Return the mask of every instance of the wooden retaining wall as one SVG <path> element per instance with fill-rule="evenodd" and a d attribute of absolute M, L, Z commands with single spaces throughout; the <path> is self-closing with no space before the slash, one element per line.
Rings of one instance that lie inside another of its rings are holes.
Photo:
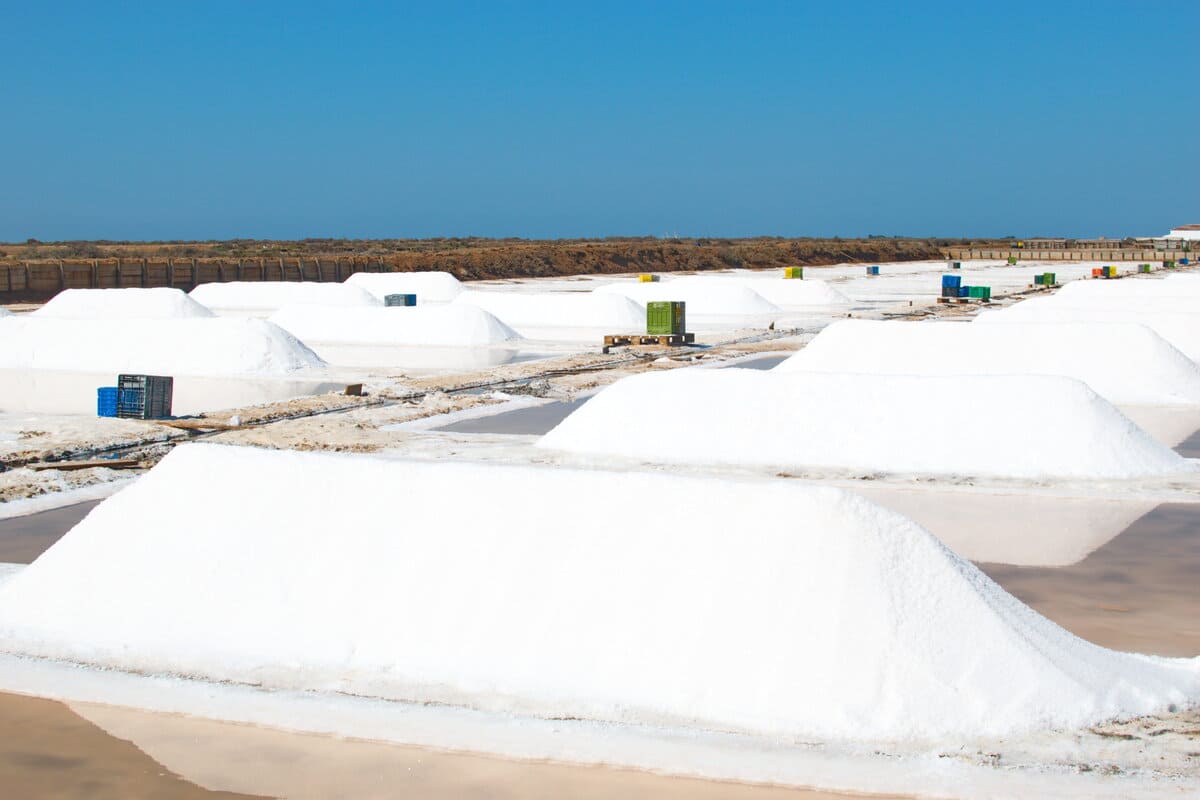
<path fill-rule="evenodd" d="M 0 264 L 0 295 L 47 296 L 69 288 L 173 287 L 188 291 L 201 283 L 235 281 L 309 281 L 340 282 L 355 272 L 377 272 L 392 271 L 396 268 L 378 259 L 276 258 L 227 260 L 215 259 L 120 259 L 37 261 Z"/>
<path fill-rule="evenodd" d="M 950 248 L 943 248 L 942 252 L 948 259 L 959 260 L 996 260 L 1005 261 L 1012 256 L 1021 261 L 1131 261 L 1152 263 L 1167 260 L 1176 260 L 1191 254 L 1175 250 L 1135 249 L 1131 248 L 1109 249 L 1057 249 L 1037 250 L 1021 248 L 1004 249 Z"/>

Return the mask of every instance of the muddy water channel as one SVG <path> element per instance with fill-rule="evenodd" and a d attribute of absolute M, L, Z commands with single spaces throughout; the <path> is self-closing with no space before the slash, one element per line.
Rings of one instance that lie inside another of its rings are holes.
<path fill-rule="evenodd" d="M 443 800 L 525 798 L 648 798 L 711 800 L 815 800 L 856 797 L 852 795 L 665 777 L 629 770 L 522 762 L 379 743 L 294 733 L 86 703 L 63 703 L 0 693 L 0 785 L 3 797 L 116 799 L 147 798 L 170 800 L 261 797 Z"/>

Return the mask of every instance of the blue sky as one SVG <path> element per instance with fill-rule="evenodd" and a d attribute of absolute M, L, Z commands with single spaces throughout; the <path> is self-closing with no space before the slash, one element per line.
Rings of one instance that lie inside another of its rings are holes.
<path fill-rule="evenodd" d="M 324 3 L 304 2 L 28 3 L 0 0 L 0 240 L 340 237 L 698 235 L 1112 236 L 1158 234 L 1175 224 L 1200 221 L 1196 187 L 1200 172 L 1200 71 L 1177 33 L 1200 29 L 1200 2 L 962 2 Z"/>

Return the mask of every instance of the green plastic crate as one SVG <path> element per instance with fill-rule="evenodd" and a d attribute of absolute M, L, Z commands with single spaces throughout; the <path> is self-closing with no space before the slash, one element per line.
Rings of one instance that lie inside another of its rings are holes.
<path fill-rule="evenodd" d="M 803 267 L 786 267 L 784 270 L 784 278 L 789 279 L 803 279 Z"/>
<path fill-rule="evenodd" d="M 1166 260 L 1162 262 L 1164 268 L 1173 268 L 1176 266 L 1176 262 L 1173 260 Z"/>
<path fill-rule="evenodd" d="M 1043 273 L 1043 285 L 1050 286 L 1054 286 L 1056 283 L 1056 273 L 1048 273 Z"/>
<path fill-rule="evenodd" d="M 1012 256 L 1008 257 L 1007 262 L 1010 265 L 1015 265 L 1018 263 L 1018 259 L 1015 257 L 1010 257 Z"/>
<path fill-rule="evenodd" d="M 646 317 L 647 335 L 667 335 L 682 334 L 686 332 L 685 302 L 681 301 L 656 301 L 647 303 Z"/>
<path fill-rule="evenodd" d="M 1139 264 L 1138 267 L 1140 273 L 1150 273 L 1151 269 L 1149 264 Z"/>
<path fill-rule="evenodd" d="M 1045 285 L 1045 275 L 1039 274 L 1034 276 L 1034 285 Z"/>

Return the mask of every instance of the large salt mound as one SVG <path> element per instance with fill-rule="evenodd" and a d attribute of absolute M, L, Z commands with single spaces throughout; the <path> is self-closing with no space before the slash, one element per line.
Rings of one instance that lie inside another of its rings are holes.
<path fill-rule="evenodd" d="M 381 300 L 388 294 L 416 294 L 418 304 L 428 302 L 450 302 L 463 291 L 462 283 L 454 276 L 446 272 L 393 272 L 391 273 L 355 273 L 345 280 L 345 284 L 362 288 Z"/>
<path fill-rule="evenodd" d="M 7 309 L 0 307 L 0 317 L 5 317 L 12 316 L 12 312 Z"/>
<path fill-rule="evenodd" d="M 194 300 L 181 290 L 170 288 L 115 288 L 111 289 L 68 289 L 59 293 L 41 308 L 32 313 L 40 317 L 79 319 L 172 319 L 214 317 L 212 311 Z"/>
<path fill-rule="evenodd" d="M 498 317 L 504 322 L 516 328 L 600 328 L 615 332 L 644 330 L 645 324 L 645 311 L 635 303 L 623 297 L 588 293 L 536 293 L 468 290 L 462 293 L 455 299 L 455 303 L 472 305 L 482 308 Z"/>
<path fill-rule="evenodd" d="M 541 715 L 739 730 L 774 736 L 869 740 L 926 740 L 1008 734 L 1047 727 L 1075 728 L 1113 717 L 1149 713 L 1200 697 L 1200 663 L 1111 652 L 1082 641 L 1030 610 L 915 524 L 848 492 L 791 483 L 423 462 L 185 444 L 132 486 L 106 501 L 39 559 L 0 587 L 0 642 L 5 650 L 144 673 L 176 674 L 280 688 L 338 692 Z M 195 503 L 197 485 L 222 502 Z"/>
<path fill-rule="evenodd" d="M 165 320 L 78 320 L 35 317 L 31 315 L 0 320 L 0 368 L 179 375 L 279 374 L 305 367 L 323 366 L 323 361 L 290 334 L 266 321 L 213 318 Z"/>
<path fill-rule="evenodd" d="M 1063 375 L 1083 381 L 1104 398 L 1116 404 L 1173 405 L 1200 405 L 1200 367 L 1150 329 L 1141 325 L 1110 323 L 1028 323 L 1020 325 L 972 325 L 948 322 L 887 322 L 863 320 L 843 320 L 826 327 L 804 348 L 777 366 L 778 371 L 846 372 L 899 375 Z"/>
<path fill-rule="evenodd" d="M 1039 298 L 1018 303 L 1004 309 L 981 311 L 973 322 L 986 324 L 1003 323 L 1022 324 L 1032 322 L 1126 323 L 1143 325 L 1151 329 L 1193 361 L 1200 362 L 1200 314 L 1189 310 L 1170 310 L 1153 301 L 1144 307 L 1132 303 L 1116 304 L 1106 307 L 1075 307 L 1045 302 L 1054 298 Z"/>
<path fill-rule="evenodd" d="M 1130 478 L 1170 475 L 1193 469 L 1186 460 L 1149 436 L 1079 380 L 1047 376 L 972 376 L 936 377 L 727 370 L 680 370 L 627 377 L 602 391 L 537 442 L 543 448 L 652 461 L 883 473 L 1021 478 Z"/>
<path fill-rule="evenodd" d="M 852 300 L 832 287 L 827 281 L 787 279 L 780 277 L 763 277 L 749 278 L 738 276 L 712 275 L 695 275 L 673 279 L 666 284 L 671 290 L 702 295 L 707 302 L 709 296 L 724 293 L 746 289 L 760 296 L 769 303 L 779 307 L 804 307 L 852 304 Z"/>
<path fill-rule="evenodd" d="M 646 283 L 623 282 L 602 285 L 593 290 L 593 294 L 617 294 L 628 298 L 643 306 L 652 301 L 685 301 L 688 315 L 717 316 L 746 316 L 780 312 L 779 307 L 768 301 L 745 282 L 727 278 L 694 276 L 660 282 Z"/>
<path fill-rule="evenodd" d="M 1074 281 L 1064 286 L 1052 296 L 1058 302 L 1090 302 L 1096 300 L 1100 301 L 1116 298 L 1157 298 L 1161 299 L 1180 298 L 1200 299 L 1200 282 L 1188 276 L 1171 276 L 1164 280 L 1146 279 L 1122 280 Z"/>
<path fill-rule="evenodd" d="M 295 305 L 350 306 L 380 306 L 383 302 L 361 287 L 339 283 L 307 282 L 227 282 L 202 284 L 193 289 L 190 294 L 193 299 L 213 310 L 249 313 L 271 313 L 285 306 Z"/>
<path fill-rule="evenodd" d="M 347 307 L 291 306 L 276 312 L 269 320 L 303 341 L 330 344 L 419 346 L 484 346 L 520 339 L 518 334 L 491 314 L 476 306 L 451 304 L 430 306 L 361 308 Z"/>

